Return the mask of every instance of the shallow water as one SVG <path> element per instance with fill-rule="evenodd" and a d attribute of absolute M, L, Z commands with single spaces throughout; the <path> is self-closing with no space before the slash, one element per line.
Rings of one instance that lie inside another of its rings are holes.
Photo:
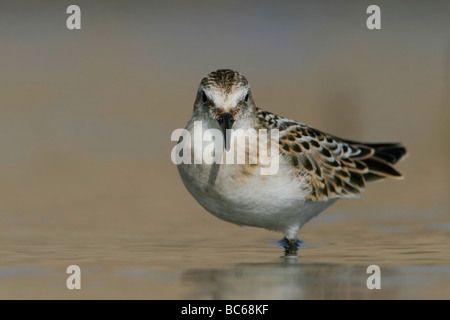
<path fill-rule="evenodd" d="M 278 235 L 269 231 L 234 226 L 211 217 L 205 212 L 187 223 L 183 220 L 170 226 L 177 234 L 170 235 L 164 224 L 143 227 L 136 224 L 134 233 L 129 232 L 127 225 L 133 223 L 123 219 L 123 232 L 109 224 L 105 229 L 98 224 L 98 228 L 72 229 L 66 220 L 44 221 L 39 225 L 27 225 L 26 220 L 2 222 L 8 227 L 1 237 L 0 299 L 254 299 L 450 299 L 450 259 L 448 222 L 424 224 L 419 220 L 407 224 L 369 215 L 363 218 L 353 209 L 342 210 L 338 205 L 332 214 L 324 214 L 309 223 L 301 232 L 306 248 L 299 250 L 299 257 L 284 257 L 280 248 L 270 244 Z M 68 290 L 66 286 L 66 268 L 73 263 L 81 267 L 81 290 Z M 381 268 L 381 289 L 368 290 L 366 283 L 368 278 L 367 267 L 375 264 Z M 433 217 L 445 216 L 437 210 Z"/>
<path fill-rule="evenodd" d="M 305 257 L 278 257 L 276 252 L 256 252 L 249 254 L 243 250 L 234 250 L 226 248 L 195 250 L 144 250 L 138 246 L 115 248 L 84 247 L 78 250 L 67 248 L 49 246 L 40 248 L 41 253 L 65 252 L 66 257 L 58 255 L 40 262 L 30 259 L 29 264 L 35 267 L 20 266 L 16 264 L 0 268 L 1 298 L 62 299 L 82 298 L 95 299 L 450 299 L 450 265 L 436 265 L 407 263 L 401 266 L 391 266 L 379 263 L 381 270 L 381 289 L 369 290 L 366 285 L 369 260 L 378 261 L 370 258 L 370 252 L 365 252 L 364 258 L 358 263 L 315 262 Z M 76 256 L 82 273 L 81 290 L 67 290 L 65 268 L 75 260 L 69 257 Z M 409 260 L 412 254 L 419 260 L 423 252 L 407 253 Z M 352 259 L 356 261 L 359 255 L 355 254 Z M 29 247 L 36 253 L 37 248 Z M 28 254 L 22 251 L 23 256 Z"/>

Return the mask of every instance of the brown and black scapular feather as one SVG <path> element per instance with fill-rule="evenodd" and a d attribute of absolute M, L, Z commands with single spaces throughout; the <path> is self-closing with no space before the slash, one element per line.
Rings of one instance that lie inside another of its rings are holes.
<path fill-rule="evenodd" d="M 293 164 L 296 175 L 306 177 L 310 182 L 308 199 L 317 200 L 325 200 L 342 197 L 356 197 L 365 189 L 366 182 L 378 181 L 387 178 L 402 178 L 402 175 L 392 166 L 406 154 L 406 148 L 398 143 L 364 143 L 342 139 L 309 127 L 303 124 L 277 116 L 268 112 L 257 109 L 259 126 L 264 128 L 280 130 L 280 153 Z"/>

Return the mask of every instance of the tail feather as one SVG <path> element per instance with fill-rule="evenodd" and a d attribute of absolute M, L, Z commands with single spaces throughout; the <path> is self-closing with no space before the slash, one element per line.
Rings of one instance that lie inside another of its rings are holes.
<path fill-rule="evenodd" d="M 357 147 L 362 146 L 370 148 L 374 150 L 374 152 L 371 157 L 359 159 L 369 170 L 363 174 L 365 181 L 369 182 L 382 180 L 388 177 L 400 179 L 403 178 L 402 174 L 395 169 L 393 165 L 403 158 L 407 153 L 406 149 L 401 143 L 363 143 L 346 140 L 345 142 L 356 146 Z"/>
<path fill-rule="evenodd" d="M 401 178 L 402 176 L 390 163 L 380 158 L 374 156 L 368 159 L 363 160 L 366 165 L 367 165 L 369 169 L 369 173 L 372 173 L 387 177 L 390 177 Z"/>
<path fill-rule="evenodd" d="M 407 152 L 405 147 L 402 145 L 398 143 L 385 143 L 383 144 L 365 144 L 368 146 L 375 149 L 375 152 L 374 156 L 375 156 L 389 162 L 389 163 L 394 164 L 404 157 Z"/>

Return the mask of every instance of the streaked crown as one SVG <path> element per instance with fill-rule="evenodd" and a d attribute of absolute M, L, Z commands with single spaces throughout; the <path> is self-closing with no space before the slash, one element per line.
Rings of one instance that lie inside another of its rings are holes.
<path fill-rule="evenodd" d="M 200 83 L 202 87 L 209 88 L 214 87 L 222 89 L 226 93 L 232 92 L 235 88 L 242 87 L 248 87 L 248 82 L 246 78 L 238 72 L 230 69 L 219 69 L 219 70 L 212 72 L 202 79 L 201 83 Z"/>

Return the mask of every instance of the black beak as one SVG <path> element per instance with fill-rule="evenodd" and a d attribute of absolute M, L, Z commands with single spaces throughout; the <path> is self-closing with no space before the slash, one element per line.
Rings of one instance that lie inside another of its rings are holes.
<path fill-rule="evenodd" d="M 229 113 L 224 113 L 218 118 L 218 122 L 221 128 L 224 139 L 224 145 L 226 150 L 229 151 L 230 149 L 231 132 L 227 129 L 231 129 L 234 122 L 233 116 Z"/>

